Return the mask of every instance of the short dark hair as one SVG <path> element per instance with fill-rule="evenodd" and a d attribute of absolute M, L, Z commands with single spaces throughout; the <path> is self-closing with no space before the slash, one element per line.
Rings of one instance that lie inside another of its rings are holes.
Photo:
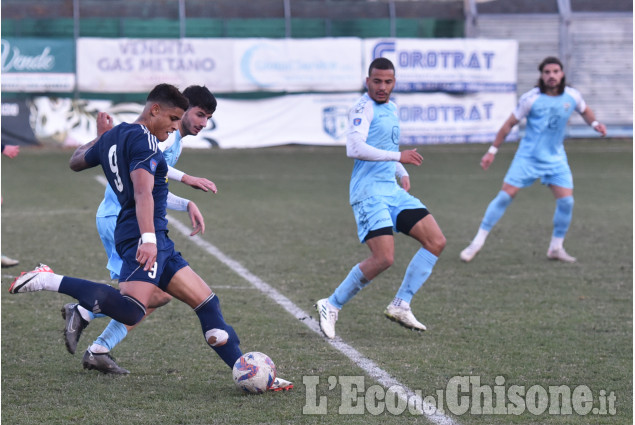
<path fill-rule="evenodd" d="M 215 112 L 217 105 L 217 101 L 215 97 L 208 88 L 204 86 L 193 85 L 188 87 L 183 91 L 183 95 L 189 100 L 189 107 L 199 107 L 208 114 L 212 114 Z"/>
<path fill-rule="evenodd" d="M 558 64 L 562 71 L 564 69 L 563 64 L 558 58 L 553 56 L 546 57 L 539 65 L 538 69 L 541 73 L 546 65 L 551 64 Z M 566 79 L 564 75 L 558 87 L 558 94 L 563 94 L 566 86 Z M 538 81 L 538 86 L 542 94 L 546 91 L 546 87 L 541 77 Z"/>
<path fill-rule="evenodd" d="M 368 70 L 368 75 L 370 76 L 372 69 L 388 70 L 392 70 L 394 73 L 395 69 L 393 63 L 388 59 L 386 58 L 381 57 L 374 59 L 371 63 Z"/>
<path fill-rule="evenodd" d="M 189 105 L 189 101 L 174 85 L 163 83 L 154 87 L 147 97 L 146 102 L 155 102 L 183 109 L 184 111 L 188 109 Z"/>

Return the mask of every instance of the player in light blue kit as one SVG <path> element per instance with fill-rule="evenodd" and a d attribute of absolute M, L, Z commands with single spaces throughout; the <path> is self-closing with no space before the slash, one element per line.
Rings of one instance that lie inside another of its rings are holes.
<path fill-rule="evenodd" d="M 355 159 L 350 185 L 350 201 L 357 224 L 359 241 L 367 245 L 371 252 L 369 257 L 353 267 L 348 275 L 329 297 L 317 301 L 316 307 L 320 318 L 320 326 L 325 336 L 331 339 L 335 337 L 335 325 L 340 309 L 377 276 L 391 266 L 394 260 L 394 231 L 403 233 L 417 240 L 422 245 L 410 262 L 398 292 L 383 314 L 407 328 L 423 331 L 427 328 L 416 319 L 411 310 L 410 304 L 413 297 L 430 275 L 438 257 L 444 249 L 446 241 L 441 229 L 421 201 L 408 193 L 410 186 L 409 176 L 402 164 L 421 165 L 423 157 L 414 149 L 399 151 L 400 129 L 396 105 L 389 99 L 395 84 L 395 71 L 392 62 L 384 58 L 378 58 L 371 63 L 366 81 L 367 91 L 352 109 L 349 115 L 349 128 L 346 145 L 348 156 Z"/>
<path fill-rule="evenodd" d="M 196 135 L 204 128 L 215 111 L 217 102 L 213 94 L 205 86 L 190 86 L 183 91 L 183 95 L 189 100 L 189 106 L 179 123 L 178 128 L 167 140 L 160 142 L 159 146 L 168 165 L 168 178 L 185 183 L 195 188 L 216 193 L 217 189 L 214 183 L 204 178 L 190 176 L 174 168 L 182 152 L 182 138 L 192 135 Z M 82 360 L 83 368 L 99 370 L 104 373 L 117 374 L 126 374 L 130 371 L 118 366 L 110 354 L 113 348 L 121 342 L 132 328 L 112 319 L 104 331 L 85 352 Z M 107 185 L 104 198 L 98 208 L 96 222 L 98 231 L 108 257 L 107 268 L 110 272 L 111 279 L 118 279 L 122 264 L 122 260 L 116 250 L 114 239 L 114 232 L 119 212 L 121 207 L 113 190 Z M 96 316 L 76 303 L 68 303 L 62 309 L 62 314 L 66 322 L 64 333 L 67 350 L 74 355 L 82 332 Z M 205 230 L 204 220 L 195 203 L 168 192 L 168 209 L 188 211 L 193 225 L 192 236 Z M 106 113 L 100 113 L 97 118 L 99 135 L 112 128 L 112 120 Z M 157 291 L 157 296 L 161 299 L 160 304 L 165 305 L 173 298 L 165 292 Z M 147 315 L 153 312 L 155 308 L 147 308 Z"/>
<path fill-rule="evenodd" d="M 593 112 L 586 104 L 581 95 L 576 89 L 566 86 L 563 65 L 557 57 L 546 57 L 539 66 L 540 75 L 538 86 L 522 95 L 516 108 L 500 129 L 492 145 L 481 160 L 481 167 L 486 171 L 492 163 L 499 148 L 513 127 L 526 117 L 526 135 L 520 142 L 514 158 L 504 179 L 501 191 L 489 204 L 475 238 L 459 255 L 464 262 L 470 262 L 481 249 L 490 231 L 500 219 L 520 189 L 532 185 L 539 177 L 542 184 L 548 185 L 557 201 L 553 218 L 553 232 L 547 255 L 549 259 L 572 263 L 577 260 L 564 250 L 563 242 L 571 221 L 574 203 L 573 192 L 573 180 L 563 143 L 567 122 L 574 110 L 581 114 L 586 123 L 603 136 L 606 136 L 606 127 L 597 121 Z"/>

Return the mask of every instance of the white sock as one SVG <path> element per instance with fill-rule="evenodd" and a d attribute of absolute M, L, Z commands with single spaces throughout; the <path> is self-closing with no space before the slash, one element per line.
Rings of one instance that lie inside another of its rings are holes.
<path fill-rule="evenodd" d="M 91 321 L 93 317 L 89 311 L 80 305 L 78 305 L 78 310 L 82 318 L 88 322 L 90 322 Z"/>
<path fill-rule="evenodd" d="M 59 292 L 59 287 L 64 276 L 52 273 L 48 273 L 44 272 L 39 274 L 43 279 L 43 289 L 48 291 Z"/>
<path fill-rule="evenodd" d="M 89 349 L 91 352 L 96 354 L 107 353 L 110 351 L 108 348 L 98 344 L 94 343 L 89 347 Z"/>
<path fill-rule="evenodd" d="M 553 235 L 550 243 L 549 250 L 554 250 L 561 249 L 563 248 L 563 244 L 564 238 L 562 237 L 555 237 Z"/>
<path fill-rule="evenodd" d="M 487 237 L 488 237 L 489 231 L 481 228 L 479 228 L 479 229 L 471 244 L 479 246 L 483 245 Z"/>

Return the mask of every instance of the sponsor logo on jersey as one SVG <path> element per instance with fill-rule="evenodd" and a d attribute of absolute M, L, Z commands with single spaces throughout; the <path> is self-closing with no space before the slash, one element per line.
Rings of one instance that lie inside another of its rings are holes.
<path fill-rule="evenodd" d="M 151 159 L 150 163 L 150 167 L 152 172 L 155 172 L 157 167 L 157 161 L 155 159 Z"/>
<path fill-rule="evenodd" d="M 362 118 L 356 118 L 353 120 L 353 124 L 354 126 L 358 126 L 360 125 L 362 120 L 360 119 Z"/>

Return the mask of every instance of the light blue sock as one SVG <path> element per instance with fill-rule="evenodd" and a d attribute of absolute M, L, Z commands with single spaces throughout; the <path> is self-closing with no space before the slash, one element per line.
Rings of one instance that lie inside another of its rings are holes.
<path fill-rule="evenodd" d="M 94 342 L 94 343 L 105 347 L 111 350 L 123 340 L 127 335 L 128 331 L 125 325 L 115 320 L 111 320 L 108 325 L 101 334 Z"/>
<path fill-rule="evenodd" d="M 401 285 L 396 295 L 399 298 L 409 303 L 414 295 L 421 287 L 431 274 L 433 268 L 439 258 L 424 248 L 420 248 L 412 259 L 405 273 L 405 275 Z"/>
<path fill-rule="evenodd" d="M 509 195 L 505 191 L 501 190 L 497 195 L 490 203 L 486 211 L 480 226 L 480 228 L 485 230 L 490 231 L 505 213 L 506 209 L 512 201 L 514 199 Z"/>
<path fill-rule="evenodd" d="M 89 321 L 91 321 L 96 318 L 97 318 L 108 317 L 102 313 L 100 313 L 96 314 L 89 310 L 84 309 L 89 317 Z"/>
<path fill-rule="evenodd" d="M 553 219 L 553 237 L 564 238 L 569 228 L 572 217 L 572 213 L 574 204 L 574 200 L 573 196 L 567 196 L 556 200 L 556 206 Z"/>
<path fill-rule="evenodd" d="M 371 282 L 365 278 L 358 264 L 351 269 L 351 270 L 347 276 L 328 299 L 331 304 L 336 307 L 341 309 L 343 305 L 352 299 L 357 293 Z"/>

